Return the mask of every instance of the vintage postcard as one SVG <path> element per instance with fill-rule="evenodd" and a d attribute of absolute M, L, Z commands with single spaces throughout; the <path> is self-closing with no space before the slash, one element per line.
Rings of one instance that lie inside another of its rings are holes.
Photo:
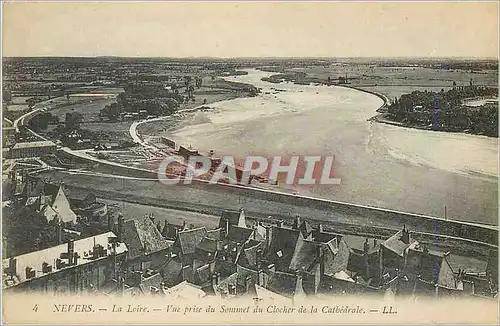
<path fill-rule="evenodd" d="M 492 324 L 498 324 L 498 1 L 423 2 L 230 2 L 131 2 L 35 2 L 5 1 L 2 5 L 2 313 L 4 323 L 93 324 Z"/>

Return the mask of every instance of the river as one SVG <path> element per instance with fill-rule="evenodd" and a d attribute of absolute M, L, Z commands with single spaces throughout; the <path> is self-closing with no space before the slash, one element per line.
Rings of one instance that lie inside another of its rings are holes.
<path fill-rule="evenodd" d="M 352 89 L 332 86 L 297 85 L 290 83 L 273 84 L 260 80 L 271 73 L 248 69 L 249 74 L 225 79 L 252 84 L 262 89 L 262 94 L 256 97 L 243 98 L 212 104 L 214 112 L 200 112 L 168 135 L 180 142 L 205 151 L 214 149 L 218 155 L 231 155 L 242 157 L 251 154 L 280 155 L 305 155 L 310 154 L 335 155 L 334 176 L 342 178 L 341 185 L 327 185 L 301 186 L 297 189 L 301 194 L 428 215 L 444 217 L 446 208 L 448 218 L 486 223 L 497 224 L 498 200 L 498 139 L 464 134 L 437 132 L 405 128 L 367 121 L 384 102 L 374 95 Z"/>

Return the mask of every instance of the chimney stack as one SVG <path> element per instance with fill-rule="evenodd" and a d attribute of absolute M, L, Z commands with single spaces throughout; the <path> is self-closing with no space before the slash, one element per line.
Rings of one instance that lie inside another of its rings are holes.
<path fill-rule="evenodd" d="M 73 264 L 74 252 L 74 240 L 72 239 L 70 239 L 67 244 L 68 262 L 69 265 L 71 265 Z"/>
<path fill-rule="evenodd" d="M 277 227 L 281 227 L 279 228 L 283 227 L 283 225 L 284 221 L 281 219 L 277 221 Z"/>
<path fill-rule="evenodd" d="M 266 285 L 263 283 L 265 283 L 264 280 L 265 274 L 261 268 L 258 268 L 257 273 L 258 280 L 257 281 L 258 285 L 262 286 Z"/>
<path fill-rule="evenodd" d="M 293 229 L 297 230 L 300 226 L 301 221 L 300 216 L 297 215 L 295 218 L 293 226 Z"/>
<path fill-rule="evenodd" d="M 401 241 L 405 243 L 405 244 L 409 244 L 410 240 L 409 236 L 409 232 L 406 228 L 406 225 L 403 225 L 402 233 L 401 237 Z"/>
<path fill-rule="evenodd" d="M 321 223 L 319 226 L 319 232 L 322 233 L 324 232 L 324 227 Z"/>
<path fill-rule="evenodd" d="M 123 242 L 123 235 L 124 229 L 123 231 L 124 225 L 124 219 L 123 214 L 120 213 L 118 217 L 118 230 L 117 234 L 118 240 L 119 242 Z"/>
<path fill-rule="evenodd" d="M 57 243 L 58 245 L 63 243 L 63 230 L 62 223 L 61 221 L 57 221 L 56 227 L 56 231 Z"/>
<path fill-rule="evenodd" d="M 369 242 L 368 238 L 365 238 L 365 241 L 363 245 L 363 251 L 365 255 L 368 254 L 369 248 L 369 244 L 368 240 Z"/>

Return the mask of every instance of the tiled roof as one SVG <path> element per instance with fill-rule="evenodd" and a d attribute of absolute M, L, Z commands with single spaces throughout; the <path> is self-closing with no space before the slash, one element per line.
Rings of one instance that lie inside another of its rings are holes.
<path fill-rule="evenodd" d="M 210 269 L 210 265 L 208 264 L 206 264 L 196 269 L 196 273 L 197 281 L 200 283 L 198 284 L 202 284 L 206 282 L 210 282 L 212 278 L 212 275 Z"/>
<path fill-rule="evenodd" d="M 217 252 L 217 245 L 219 240 L 214 239 L 210 238 L 207 236 L 205 236 L 201 241 L 201 242 L 196 245 L 196 249 L 199 249 L 207 252 L 214 253 L 216 250 Z"/>
<path fill-rule="evenodd" d="M 245 282 L 247 277 L 250 276 L 252 280 L 252 282 L 257 283 L 258 283 L 258 274 L 257 270 L 238 265 L 237 266 L 237 270 L 238 278 L 237 283 L 241 286 L 245 286 Z"/>
<path fill-rule="evenodd" d="M 236 266 L 234 263 L 227 260 L 221 260 L 219 259 L 215 261 L 215 266 L 214 268 L 215 272 L 219 272 L 221 275 L 221 277 L 225 277 L 231 274 L 236 272 Z"/>
<path fill-rule="evenodd" d="M 273 292 L 278 293 L 287 297 L 293 297 L 294 295 L 303 293 L 303 289 L 301 284 L 297 275 L 278 271 L 274 272 L 271 271 L 269 274 L 269 280 L 268 278 L 267 288 Z"/>
<path fill-rule="evenodd" d="M 161 288 L 162 279 L 161 274 L 157 273 L 147 278 L 144 278 L 141 282 L 139 287 L 143 292 L 144 293 L 148 293 L 151 291 L 151 287 L 155 287 L 159 289 Z"/>
<path fill-rule="evenodd" d="M 181 271 L 182 275 L 182 280 L 192 283 L 194 283 L 194 274 L 192 266 L 183 266 Z"/>
<path fill-rule="evenodd" d="M 289 269 L 294 270 L 303 270 L 308 271 L 312 268 L 314 263 L 319 263 L 318 256 L 318 249 L 322 244 L 305 240 L 298 243 L 293 254 L 292 258 L 290 262 Z"/>
<path fill-rule="evenodd" d="M 186 230 L 178 233 L 178 237 L 176 243 L 178 244 L 181 251 L 184 255 L 194 253 L 197 245 L 206 237 L 207 231 L 205 227 L 201 227 L 199 228 Z"/>
<path fill-rule="evenodd" d="M 427 282 L 434 284 L 438 284 L 439 286 L 451 289 L 456 289 L 455 276 L 446 256 L 440 253 L 428 251 L 426 253 L 425 251 L 421 253 L 420 264 L 421 264 L 420 275 L 420 279 Z"/>
<path fill-rule="evenodd" d="M 207 235 L 205 235 L 209 238 L 218 240 L 221 239 L 222 231 L 221 227 L 216 229 L 210 230 L 207 231 Z"/>
<path fill-rule="evenodd" d="M 258 241 L 252 240 L 250 240 L 243 248 L 242 252 L 239 257 L 238 262 L 240 264 L 246 266 L 255 266 L 257 263 L 257 251 L 262 248 L 262 243 Z"/>
<path fill-rule="evenodd" d="M 324 266 L 324 274 L 331 275 L 338 272 L 346 270 L 348 265 L 350 253 L 347 243 L 341 238 L 341 239 L 334 238 L 328 242 L 322 244 L 324 257 L 323 256 Z"/>
<path fill-rule="evenodd" d="M 293 255 L 295 251 L 295 247 L 300 244 L 299 242 L 303 241 L 300 235 L 300 231 L 286 228 L 277 227 L 273 226 L 272 231 L 271 242 L 266 258 L 274 263 L 278 269 L 287 269 L 290 265 Z"/>
<path fill-rule="evenodd" d="M 402 257 L 404 252 L 409 246 L 413 241 L 412 240 L 410 235 L 409 237 L 409 241 L 405 242 L 406 241 L 403 241 L 404 230 L 400 230 L 388 239 L 383 242 L 383 246 L 389 250 L 393 252 Z"/>
<path fill-rule="evenodd" d="M 253 229 L 249 228 L 242 227 L 236 226 L 230 226 L 228 232 L 227 239 L 236 243 L 243 243 L 250 239 L 254 231 Z"/>
<path fill-rule="evenodd" d="M 133 259 L 141 256 L 146 255 L 167 249 L 171 246 L 171 243 L 164 239 L 160 232 L 149 217 L 146 216 L 135 219 L 124 221 L 123 241 L 129 246 L 129 259 Z"/>

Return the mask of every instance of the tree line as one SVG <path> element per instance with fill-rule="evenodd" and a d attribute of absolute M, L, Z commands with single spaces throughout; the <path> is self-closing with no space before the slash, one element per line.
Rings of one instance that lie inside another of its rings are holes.
<path fill-rule="evenodd" d="M 469 85 L 464 87 L 455 87 L 448 91 L 441 90 L 440 92 L 420 91 L 415 91 L 409 94 L 404 94 L 399 98 L 395 98 L 392 104 L 388 105 L 388 116 L 391 120 L 403 123 L 410 126 L 432 128 L 435 130 L 463 132 L 466 132 L 494 137 L 498 137 L 498 105 L 486 104 L 472 107 L 465 104 L 463 100 L 474 98 L 485 98 L 498 97 L 498 88 Z"/>

